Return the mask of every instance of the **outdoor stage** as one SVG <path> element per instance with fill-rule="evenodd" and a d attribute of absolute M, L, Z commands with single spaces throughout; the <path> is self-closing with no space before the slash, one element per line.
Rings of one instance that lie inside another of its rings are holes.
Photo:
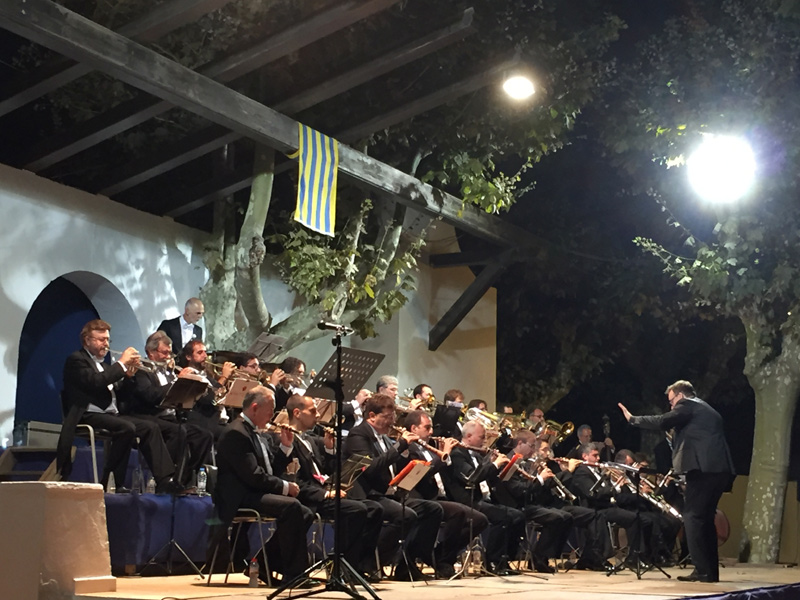
<path fill-rule="evenodd" d="M 549 600 L 574 600 L 578 599 L 607 600 L 626 598 L 641 600 L 657 600 L 712 595 L 738 600 L 752 597 L 742 591 L 795 584 L 792 589 L 764 590 L 763 598 L 771 600 L 800 598 L 800 569 L 777 566 L 731 565 L 721 570 L 721 582 L 714 584 L 678 582 L 677 575 L 687 574 L 690 570 L 673 568 L 667 571 L 674 578 L 668 579 L 657 571 L 644 574 L 639 581 L 632 572 L 624 571 L 609 577 L 601 573 L 574 571 L 545 576 L 545 580 L 525 574 L 507 578 L 483 577 L 425 583 L 406 583 L 384 582 L 373 587 L 381 600 L 408 600 L 409 595 L 424 594 L 424 600 L 482 599 L 505 595 L 516 595 L 522 600 L 532 593 L 538 598 Z M 148 577 L 118 577 L 116 593 L 79 595 L 76 599 L 109 599 L 144 600 L 218 598 L 233 600 L 263 598 L 272 590 L 262 585 L 257 589 L 247 588 L 247 579 L 241 574 L 231 576 L 227 585 L 222 585 L 223 575 L 215 575 L 210 588 L 196 576 Z M 349 597 L 342 593 L 325 592 L 316 597 L 335 599 Z M 279 597 L 287 599 L 291 595 L 286 592 Z"/>

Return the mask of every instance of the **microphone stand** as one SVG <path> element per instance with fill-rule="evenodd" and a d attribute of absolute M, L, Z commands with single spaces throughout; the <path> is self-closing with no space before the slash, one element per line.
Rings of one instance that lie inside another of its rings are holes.
<path fill-rule="evenodd" d="M 335 429 L 336 441 L 336 452 L 334 486 L 335 491 L 334 502 L 334 555 L 319 561 L 291 580 L 283 584 L 266 597 L 271 600 L 282 592 L 310 579 L 310 575 L 324 568 L 328 574 L 326 586 L 292 595 L 295 598 L 309 597 L 332 591 L 345 593 L 355 600 L 367 600 L 357 592 L 355 584 L 345 580 L 344 575 L 364 588 L 374 600 L 380 600 L 374 590 L 362 576 L 344 559 L 340 550 L 341 544 L 340 516 L 341 512 L 341 484 L 342 430 L 344 391 L 342 375 L 342 336 L 347 334 L 349 328 L 340 326 L 335 329 L 333 344 L 336 348 L 337 361 L 336 368 L 336 380 L 326 382 L 335 391 L 336 409 Z"/>

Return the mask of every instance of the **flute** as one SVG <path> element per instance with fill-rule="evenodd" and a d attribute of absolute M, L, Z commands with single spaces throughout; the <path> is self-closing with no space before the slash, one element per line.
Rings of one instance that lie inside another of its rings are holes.
<path fill-rule="evenodd" d="M 278 429 L 288 430 L 297 435 L 301 435 L 303 432 L 297 429 L 290 425 L 282 423 L 278 423 L 270 422 L 266 426 L 263 431 L 266 432 L 277 432 Z"/>

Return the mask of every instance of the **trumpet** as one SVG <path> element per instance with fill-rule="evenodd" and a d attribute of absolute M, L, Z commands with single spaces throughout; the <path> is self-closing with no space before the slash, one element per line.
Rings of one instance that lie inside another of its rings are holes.
<path fill-rule="evenodd" d="M 211 369 L 215 377 L 220 377 L 222 373 L 224 367 L 224 363 L 213 363 L 210 359 L 206 359 L 204 364 Z"/>

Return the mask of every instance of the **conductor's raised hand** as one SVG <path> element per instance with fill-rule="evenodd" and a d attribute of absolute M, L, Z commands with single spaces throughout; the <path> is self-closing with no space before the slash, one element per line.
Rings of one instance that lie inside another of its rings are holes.
<path fill-rule="evenodd" d="M 618 403 L 618 405 L 627 421 L 630 421 L 632 415 L 629 411 L 622 403 Z"/>

